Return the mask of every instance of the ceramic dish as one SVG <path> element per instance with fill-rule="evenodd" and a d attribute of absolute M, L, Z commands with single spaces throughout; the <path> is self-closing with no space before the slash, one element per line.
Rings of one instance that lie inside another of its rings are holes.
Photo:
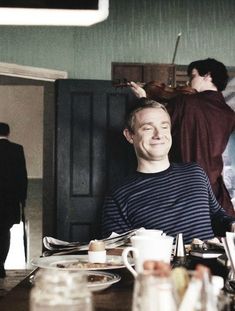
<path fill-rule="evenodd" d="M 41 268 L 49 268 L 53 269 L 72 270 L 110 270 L 124 268 L 125 266 L 123 261 L 122 256 L 114 256 L 108 255 L 107 258 L 106 263 L 102 264 L 94 264 L 88 262 L 88 255 L 65 255 L 63 256 L 40 257 L 31 261 L 32 265 Z M 134 265 L 134 262 L 132 258 L 130 258 L 130 263 Z"/>
<path fill-rule="evenodd" d="M 117 274 L 112 273 L 103 271 L 83 271 L 80 273 L 87 275 L 87 279 L 88 283 L 87 284 L 88 288 L 92 291 L 98 291 L 103 290 L 120 281 L 121 277 Z M 34 285 L 35 279 L 35 274 L 32 274 L 29 279 L 30 283 L 33 285 Z"/>
<path fill-rule="evenodd" d="M 86 271 L 88 278 L 88 288 L 92 291 L 96 291 L 103 290 L 120 281 L 121 277 L 119 275 L 107 272 L 101 271 L 97 271 L 89 272 L 91 271 Z"/>

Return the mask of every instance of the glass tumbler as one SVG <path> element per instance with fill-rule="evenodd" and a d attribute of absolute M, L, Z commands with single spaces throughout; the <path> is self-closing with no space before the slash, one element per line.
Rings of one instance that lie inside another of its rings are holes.
<path fill-rule="evenodd" d="M 93 311 L 92 296 L 90 291 L 87 286 L 87 276 L 81 272 L 77 271 L 60 270 L 52 269 L 39 269 L 34 278 L 34 285 L 30 293 L 30 311 L 40 311 L 44 310 L 51 311 Z"/>
<path fill-rule="evenodd" d="M 177 311 L 177 305 L 173 289 L 172 283 L 170 278 L 166 277 L 160 277 L 153 273 L 155 272 L 144 271 L 143 273 L 139 273 L 135 280 L 133 297 L 132 310 L 133 311 Z"/>

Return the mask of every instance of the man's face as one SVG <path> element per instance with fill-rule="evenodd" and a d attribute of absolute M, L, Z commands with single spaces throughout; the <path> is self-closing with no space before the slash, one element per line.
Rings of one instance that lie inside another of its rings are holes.
<path fill-rule="evenodd" d="M 163 109 L 159 108 L 147 108 L 139 111 L 135 114 L 134 133 L 130 135 L 131 137 L 130 142 L 133 143 L 137 156 L 146 160 L 162 160 L 168 157 L 168 153 L 172 143 L 170 119 L 167 113 Z"/>

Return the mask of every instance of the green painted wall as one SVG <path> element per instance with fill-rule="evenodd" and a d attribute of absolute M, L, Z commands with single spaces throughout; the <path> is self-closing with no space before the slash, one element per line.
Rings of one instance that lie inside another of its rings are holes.
<path fill-rule="evenodd" d="M 228 66 L 235 66 L 235 0 L 110 0 L 110 14 L 106 21 L 88 28 L 82 27 L 26 27 L 0 26 L 0 62 L 5 62 L 31 66 L 48 68 L 68 71 L 70 78 L 91 79 L 111 79 L 111 62 L 151 62 L 170 63 L 172 59 L 177 33 L 182 32 L 181 38 L 175 63 L 187 65 L 193 60 L 209 57 L 213 57 L 223 62 Z"/>

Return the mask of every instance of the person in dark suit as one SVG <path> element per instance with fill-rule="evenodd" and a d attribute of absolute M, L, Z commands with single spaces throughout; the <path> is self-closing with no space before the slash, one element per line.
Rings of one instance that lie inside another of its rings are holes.
<path fill-rule="evenodd" d="M 27 195 L 27 173 L 24 152 L 23 147 L 20 145 L 9 141 L 10 128 L 8 124 L 0 122 L 0 278 L 4 278 L 6 274 L 4 267 L 5 260 L 9 251 L 10 243 L 10 228 L 15 224 L 20 223 L 22 213 L 22 209 L 24 209 Z"/>

